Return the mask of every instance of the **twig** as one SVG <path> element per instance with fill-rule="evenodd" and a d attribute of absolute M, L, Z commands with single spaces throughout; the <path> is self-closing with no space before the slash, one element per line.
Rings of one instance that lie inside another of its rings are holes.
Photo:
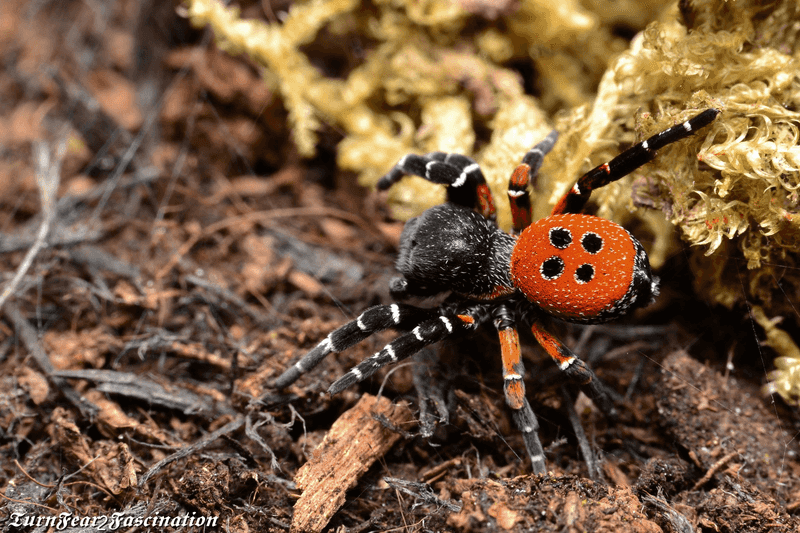
<path fill-rule="evenodd" d="M 322 531 L 333 516 L 345 502 L 347 491 L 355 486 L 372 465 L 389 451 L 400 436 L 372 418 L 374 413 L 380 413 L 387 417 L 394 427 L 409 423 L 413 418 L 411 412 L 405 404 L 394 404 L 387 399 L 364 394 L 357 404 L 339 417 L 307 463 L 300 468 L 295 476 L 295 484 L 303 493 L 295 504 L 291 530 L 311 533 Z"/>
<path fill-rule="evenodd" d="M 89 203 L 102 197 L 105 192 L 105 186 L 96 186 L 84 192 L 74 194 L 66 195 L 59 199 L 57 203 L 58 207 L 58 212 L 62 214 L 75 210 L 76 204 L 83 203 Z M 116 189 L 127 189 L 143 185 L 148 185 L 161 177 L 157 168 L 151 166 L 136 170 L 132 176 L 121 178 L 116 185 Z"/>
<path fill-rule="evenodd" d="M 52 384 L 59 389 L 72 404 L 79 409 L 82 415 L 92 420 L 99 410 L 97 406 L 82 396 L 66 382 L 64 378 L 58 377 L 52 364 L 47 354 L 39 341 L 37 332 L 23 315 L 21 311 L 15 302 L 7 302 L 4 312 L 13 325 L 19 337 L 38 366 Z"/>
<path fill-rule="evenodd" d="M 23 315 L 20 309 L 13 302 L 9 302 L 4 312 L 14 326 L 18 337 L 26 347 L 31 356 L 41 371 L 46 375 L 48 379 L 53 379 L 53 375 L 55 370 L 47 354 L 38 341 L 38 335 L 34 329 Z"/>
<path fill-rule="evenodd" d="M 695 529 L 690 520 L 670 506 L 667 502 L 662 499 L 646 494 L 642 498 L 642 502 L 646 505 L 652 506 L 660 512 L 662 517 L 670 526 L 670 530 L 679 533 L 693 533 Z"/>
<path fill-rule="evenodd" d="M 27 505 L 31 505 L 39 507 L 50 510 L 53 514 L 57 514 L 58 510 L 48 506 L 31 501 L 15 499 L 5 495 L 4 493 L 0 492 L 0 496 L 8 501 L 13 503 L 17 503 Z"/>
<path fill-rule="evenodd" d="M 245 432 L 247 436 L 259 445 L 270 457 L 270 465 L 273 470 L 276 471 L 282 472 L 277 457 L 271 448 L 263 438 L 258 433 L 258 428 L 265 424 L 274 422 L 271 416 L 267 415 L 258 422 L 254 423 L 251 417 L 249 414 L 246 418 Z"/>
<path fill-rule="evenodd" d="M 168 390 L 162 385 L 143 376 L 132 373 L 98 369 L 80 369 L 78 370 L 58 370 L 53 372 L 53 376 L 60 379 L 80 379 L 97 382 L 97 391 L 133 398 L 147 402 L 151 405 L 180 410 L 186 414 L 206 414 L 210 416 L 226 411 L 225 407 L 221 405 L 216 412 L 213 405 L 205 398 L 187 389 L 175 385 L 173 390 Z"/>
<path fill-rule="evenodd" d="M 336 217 L 359 225 L 368 231 L 373 232 L 374 228 L 361 218 L 351 213 L 340 209 L 325 207 L 299 207 L 293 208 L 274 209 L 263 211 L 255 211 L 236 216 L 223 219 L 211 224 L 190 237 L 173 255 L 165 265 L 157 273 L 154 279 L 163 279 L 200 240 L 207 238 L 222 230 L 247 224 L 261 223 L 279 218 L 308 216 L 315 217 L 327 216 Z"/>
<path fill-rule="evenodd" d="M 16 458 L 14 462 L 17 467 L 29 480 L 38 485 L 42 487 L 51 489 L 56 488 L 56 485 L 52 485 L 44 484 L 40 482 L 31 476 L 22 466 Z"/>
<path fill-rule="evenodd" d="M 727 454 L 712 465 L 699 481 L 697 481 L 692 488 L 691 491 L 696 491 L 706 483 L 729 462 L 733 458 L 740 452 L 734 451 Z"/>
<path fill-rule="evenodd" d="M 36 179 L 42 205 L 42 212 L 43 218 L 35 241 L 18 268 L 14 277 L 0 294 L 0 310 L 10 295 L 14 293 L 34 261 L 39 252 L 45 245 L 55 217 L 55 199 L 60 180 L 60 168 L 67 145 L 62 141 L 57 146 L 54 161 L 46 145 L 42 142 L 34 143 L 34 149 L 36 169 Z"/>
<path fill-rule="evenodd" d="M 417 482 L 391 477 L 382 477 L 386 483 L 397 491 L 410 495 L 418 500 L 413 504 L 415 508 L 423 504 L 432 504 L 445 509 L 450 512 L 456 513 L 460 512 L 463 506 L 461 503 L 440 499 L 434 492 L 430 484 L 422 482 Z"/>
<path fill-rule="evenodd" d="M 205 448 L 221 436 L 231 433 L 239 429 L 245 422 L 244 416 L 239 416 L 224 426 L 213 432 L 196 442 L 181 449 L 169 456 L 159 461 L 148 470 L 141 478 L 138 485 L 141 489 L 151 477 L 167 465 L 177 460 L 190 455 L 195 452 Z"/>
<path fill-rule="evenodd" d="M 111 175 L 104 180 L 103 187 L 103 192 L 95 208 L 91 218 L 90 226 L 97 222 L 111 195 L 119 184 L 123 174 L 128 168 L 146 136 L 150 133 L 157 118 L 159 117 L 160 105 L 153 108 L 147 116 L 143 125 L 137 134 L 128 145 Z"/>
<path fill-rule="evenodd" d="M 192 275 L 186 275 L 184 280 L 206 290 L 224 301 L 229 302 L 240 309 L 253 319 L 260 325 L 265 326 L 274 327 L 278 320 L 265 315 L 251 305 L 244 299 L 227 289 L 218 284 L 200 277 Z"/>

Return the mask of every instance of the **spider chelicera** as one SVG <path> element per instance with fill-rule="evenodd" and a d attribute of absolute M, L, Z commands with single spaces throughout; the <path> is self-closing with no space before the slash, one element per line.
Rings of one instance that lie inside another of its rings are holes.
<path fill-rule="evenodd" d="M 567 321 L 586 324 L 605 322 L 651 303 L 658 294 L 658 278 L 653 276 L 646 252 L 638 240 L 619 224 L 594 216 L 580 213 L 593 190 L 613 182 L 655 158 L 658 149 L 682 139 L 711 123 L 720 111 L 709 108 L 685 122 L 654 135 L 580 177 L 556 205 L 550 215 L 532 224 L 528 184 L 535 180 L 543 159 L 558 139 L 555 130 L 531 149 L 510 177 L 508 192 L 514 229 L 511 235 L 496 226 L 494 201 L 478 163 L 466 156 L 439 152 L 404 156 L 378 183 L 377 188 L 384 191 L 408 174 L 447 186 L 447 201 L 408 221 L 402 231 L 396 268 L 401 275 L 390 280 L 390 294 L 398 302 L 450 293 L 439 307 L 423 308 L 405 303 L 373 306 L 332 333 L 271 383 L 272 388 L 285 388 L 333 352 L 341 352 L 381 330 L 392 328 L 405 332 L 334 382 L 327 391 L 333 395 L 375 373 L 378 369 L 414 355 L 427 346 L 447 338 L 464 335 L 492 320 L 500 339 L 505 400 L 522 435 L 535 473 L 545 473 L 545 455 L 537 433 L 538 422 L 525 395 L 524 375 L 517 325 L 530 326 L 534 336 L 570 381 L 577 383 L 607 414 L 615 408 L 591 369 L 543 326 L 548 315 Z"/>

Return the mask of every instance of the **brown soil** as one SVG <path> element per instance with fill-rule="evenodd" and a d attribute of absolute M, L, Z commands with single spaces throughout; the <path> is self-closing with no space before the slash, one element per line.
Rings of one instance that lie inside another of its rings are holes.
<path fill-rule="evenodd" d="M 530 400 L 540 419 L 550 474 L 530 476 L 523 445 L 504 406 L 497 344 L 489 333 L 427 353 L 412 364 L 429 366 L 431 378 L 415 387 L 411 365 L 397 365 L 333 398 L 323 392 L 331 382 L 392 337 L 388 331 L 326 361 L 286 391 L 272 391 L 264 385 L 326 335 L 370 305 L 389 301 L 387 287 L 401 224 L 391 221 L 380 199 L 335 170 L 336 131 L 323 132 L 319 157 L 305 162 L 294 155 L 279 97 L 265 89 L 256 67 L 216 50 L 205 34 L 189 28 L 170 5 L 124 1 L 112 4 L 6 1 L 0 4 L 0 122 L 0 259 L 8 288 L 44 223 L 50 236 L 0 312 L 0 528 L 12 531 L 52 531 L 45 519 L 62 514 L 69 531 L 95 531 L 115 518 L 127 530 L 153 530 L 330 531 L 800 532 L 799 413 L 759 393 L 773 354 L 761 346 L 746 310 L 709 309 L 692 298 L 688 269 L 678 255 L 663 270 L 664 289 L 657 306 L 622 323 L 600 327 L 559 326 L 559 334 L 617 394 L 619 420 L 607 420 L 588 399 L 565 388 L 557 370 L 523 331 Z M 36 178 L 41 152 L 57 156 L 59 145 L 65 148 L 56 200 L 46 217 Z M 218 520 L 198 527 L 200 517 Z"/>

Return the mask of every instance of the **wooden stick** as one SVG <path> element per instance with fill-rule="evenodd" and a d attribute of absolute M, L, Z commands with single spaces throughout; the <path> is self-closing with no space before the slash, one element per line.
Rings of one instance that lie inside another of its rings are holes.
<path fill-rule="evenodd" d="M 387 453 L 401 436 L 376 419 L 374 414 L 380 414 L 392 424 L 398 426 L 405 425 L 413 420 L 411 412 L 405 404 L 394 404 L 388 399 L 365 394 L 353 408 L 343 414 L 333 425 L 321 444 L 316 449 L 311 460 L 300 468 L 295 478 L 296 486 L 304 491 L 295 505 L 291 532 L 320 532 L 344 503 L 346 491 L 352 488 L 373 463 Z"/>

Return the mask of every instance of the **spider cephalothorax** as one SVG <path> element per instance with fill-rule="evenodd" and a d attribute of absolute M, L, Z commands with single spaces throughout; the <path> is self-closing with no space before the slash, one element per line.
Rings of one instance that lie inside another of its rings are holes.
<path fill-rule="evenodd" d="M 408 173 L 447 186 L 448 202 L 432 208 L 407 223 L 401 236 L 397 268 L 401 275 L 390 282 L 391 295 L 399 302 L 450 293 L 437 308 L 423 308 L 404 303 L 374 306 L 333 332 L 273 382 L 275 388 L 286 387 L 332 352 L 340 352 L 382 329 L 393 328 L 405 332 L 378 352 L 360 363 L 328 388 L 332 395 L 366 378 L 385 365 L 410 357 L 426 346 L 452 336 L 463 335 L 490 321 L 498 332 L 501 349 L 505 399 L 523 436 L 534 472 L 545 473 L 544 452 L 537 433 L 538 422 L 526 398 L 517 325 L 525 325 L 568 378 L 581 386 L 607 414 L 615 409 L 591 369 L 542 325 L 548 315 L 571 322 L 588 323 L 604 322 L 651 303 L 658 292 L 658 279 L 652 275 L 645 249 L 626 229 L 608 220 L 580 213 L 593 190 L 623 177 L 654 158 L 658 149 L 681 139 L 712 122 L 720 111 L 710 108 L 687 121 L 655 135 L 583 175 L 555 206 L 551 215 L 531 224 L 528 184 L 535 178 L 544 156 L 551 150 L 557 138 L 555 131 L 528 152 L 510 178 L 508 193 L 515 234 L 505 233 L 496 226 L 494 201 L 478 164 L 467 156 L 438 152 L 403 157 L 378 184 L 378 189 L 387 189 Z"/>

